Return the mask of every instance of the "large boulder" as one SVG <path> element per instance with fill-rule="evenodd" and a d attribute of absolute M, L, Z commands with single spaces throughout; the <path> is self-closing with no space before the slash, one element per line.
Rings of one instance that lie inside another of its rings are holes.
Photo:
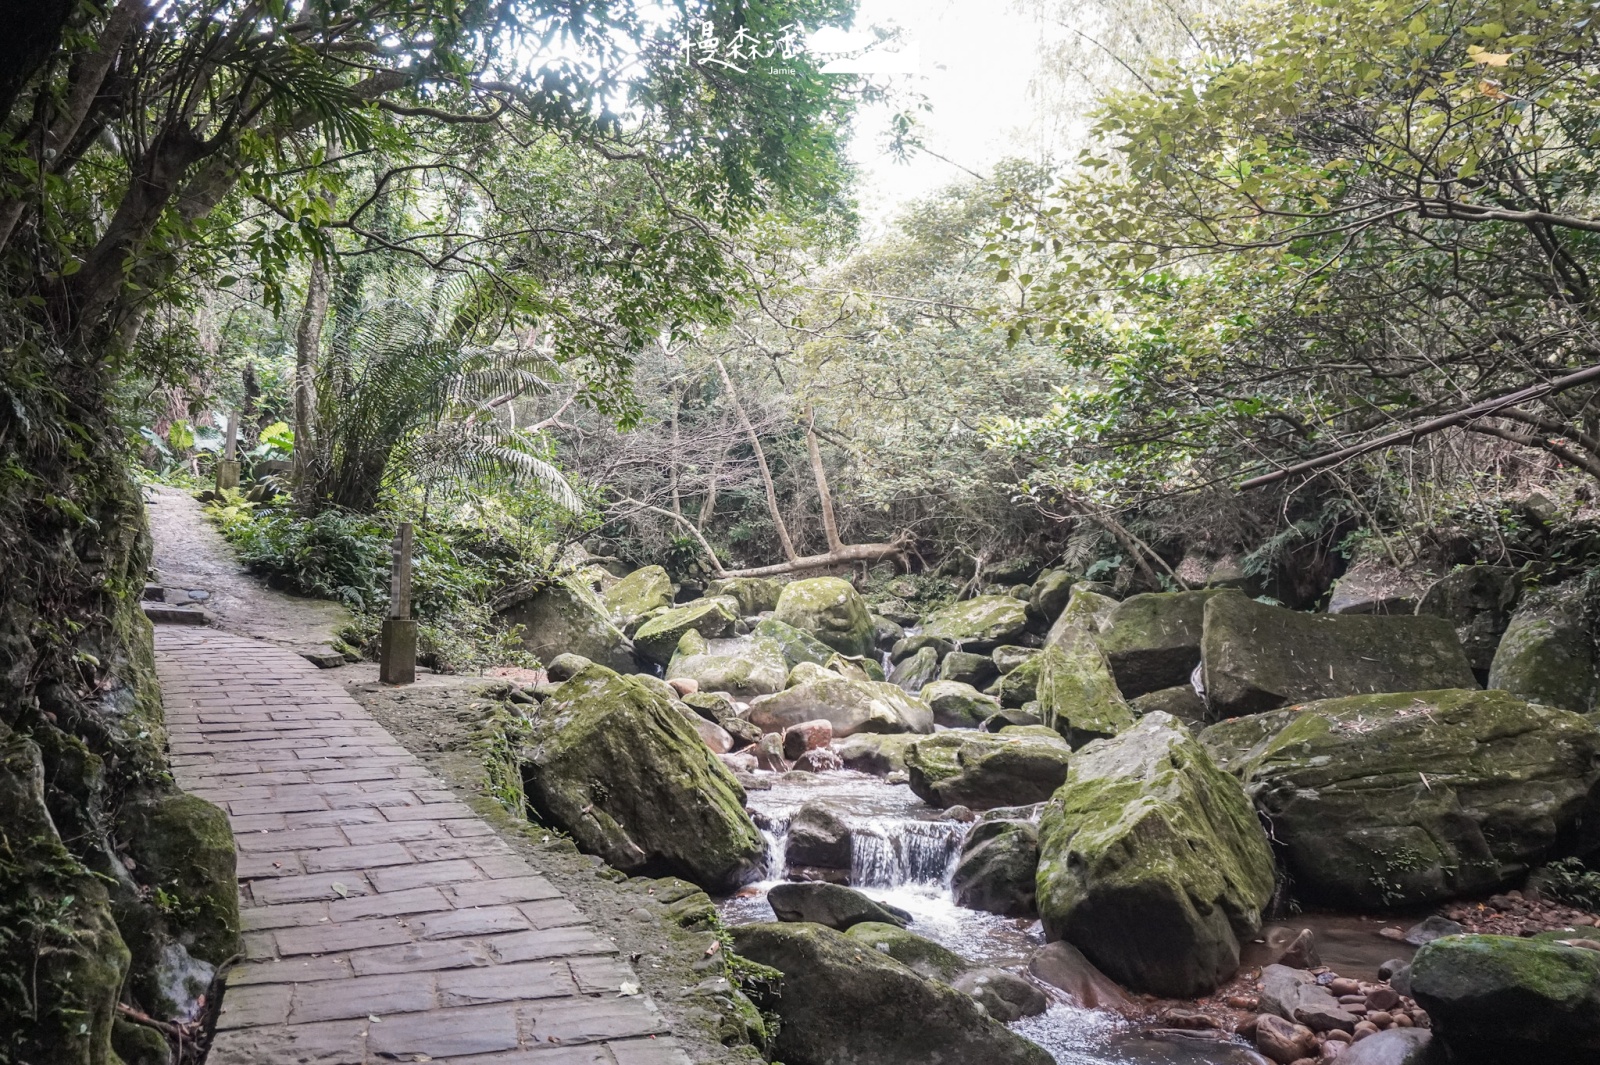
<path fill-rule="evenodd" d="M 642 658 L 663 666 L 669 663 L 685 633 L 692 631 L 709 640 L 732 635 L 738 619 L 728 600 L 721 598 L 701 598 L 656 615 L 639 627 L 634 636 L 634 648 Z"/>
<path fill-rule="evenodd" d="M 523 750 L 523 778 L 529 802 L 539 819 L 568 833 L 583 850 L 596 854 L 623 872 L 679 876 L 711 891 L 729 891 L 759 871 L 765 858 L 765 842 L 746 812 L 744 790 L 701 739 L 687 718 L 665 697 L 639 681 L 593 664 L 560 686 L 540 707 Z"/>
<path fill-rule="evenodd" d="M 1139 716 L 1158 711 L 1168 713 L 1182 721 L 1194 731 L 1209 725 L 1208 713 L 1204 698 L 1194 688 L 1192 684 L 1187 683 L 1145 694 L 1128 702 L 1133 713 Z"/>
<path fill-rule="evenodd" d="M 1069 633 L 1082 631 L 1097 636 L 1102 630 L 1120 601 L 1080 583 L 1073 588 L 1069 601 L 1050 629 L 1045 641 L 1045 647 L 1057 646 Z"/>
<path fill-rule="evenodd" d="M 1447 1046 L 1453 1061 L 1490 1063 L 1537 1062 L 1541 1065 L 1590 1065 L 1600 1059 L 1600 950 L 1517 937 L 1466 935 L 1441 938 L 1422 947 L 1413 959 L 1410 974 L 1412 996 L 1427 1010 L 1437 1037 Z"/>
<path fill-rule="evenodd" d="M 759 1004 L 776 1012 L 781 1022 L 772 1054 L 790 1065 L 928 1065 L 970 1062 L 988 1065 L 1052 1065 L 1052 1055 L 998 1023 L 970 997 L 938 981 L 929 980 L 877 950 L 864 948 L 862 941 L 815 924 L 753 924 L 731 929 L 735 951 L 741 956 L 784 973 L 779 994 Z"/>
<path fill-rule="evenodd" d="M 774 619 L 807 633 L 837 651 L 850 656 L 866 656 L 874 653 L 875 631 L 867 604 L 848 581 L 832 577 L 821 577 L 792 582 L 783 588 L 774 611 Z"/>
<path fill-rule="evenodd" d="M 982 693 L 969 684 L 951 680 L 937 680 L 925 685 L 918 694 L 932 708 L 934 724 L 948 728 L 976 728 L 1003 708 L 997 698 Z"/>
<path fill-rule="evenodd" d="M 1020 708 L 1025 704 L 1034 701 L 1037 696 L 1037 686 L 1042 665 L 1042 655 L 1032 651 L 1026 658 L 1009 670 L 1002 668 L 1002 676 L 985 691 L 1000 700 L 1003 707 Z"/>
<path fill-rule="evenodd" d="M 785 848 L 785 862 L 790 869 L 842 870 L 847 873 L 851 867 L 852 849 L 852 835 L 850 827 L 835 811 L 822 803 L 812 801 L 804 804 L 789 818 Z"/>
<path fill-rule="evenodd" d="M 1249 794 L 1268 819 L 1301 895 L 1319 902 L 1362 909 L 1404 906 L 1487 892 L 1521 877 L 1571 832 L 1600 777 L 1600 733 L 1576 714 L 1524 702 L 1501 691 L 1447 690 L 1352 697 L 1322 701 L 1263 716 L 1270 734 L 1256 739 L 1245 727 L 1235 736 L 1207 735 L 1212 745 L 1233 747 Z"/>
<path fill-rule="evenodd" d="M 928 618 L 923 629 L 923 635 L 946 640 L 969 652 L 988 653 L 1001 644 L 1012 643 L 1026 631 L 1026 604 L 1021 600 L 1005 595 L 985 595 L 954 604 L 937 611 Z"/>
<path fill-rule="evenodd" d="M 985 819 L 974 825 L 965 839 L 951 883 L 952 895 L 958 905 L 1011 917 L 1032 917 L 1036 912 L 1036 876 L 1039 857 L 1038 830 L 1031 822 L 1019 820 Z"/>
<path fill-rule="evenodd" d="M 652 565 L 634 571 L 604 590 L 600 595 L 615 622 L 624 629 L 634 628 L 645 619 L 671 607 L 673 595 L 672 581 L 666 570 L 659 565 Z"/>
<path fill-rule="evenodd" d="M 878 922 L 863 922 L 851 926 L 845 933 L 851 938 L 859 940 L 874 950 L 889 957 L 911 969 L 924 978 L 950 984 L 971 967 L 971 963 L 961 956 L 937 943 L 894 924 Z"/>
<path fill-rule="evenodd" d="M 1047 632 L 1068 604 L 1076 579 L 1068 570 L 1051 570 L 1040 576 L 1030 588 L 1027 600 L 1027 610 L 1030 629 L 1041 634 Z"/>
<path fill-rule="evenodd" d="M 918 693 L 939 675 L 940 663 L 937 651 L 932 647 L 924 647 L 911 656 L 900 661 L 893 666 L 888 676 L 888 681 L 908 692 Z"/>
<path fill-rule="evenodd" d="M 1595 711 L 1600 681 L 1593 631 L 1587 622 L 1581 592 L 1576 582 L 1528 593 L 1511 618 L 1492 661 L 1488 681 L 1489 687 L 1505 690 L 1521 698 L 1580 713 Z"/>
<path fill-rule="evenodd" d="M 767 900 L 780 922 L 811 922 L 842 931 L 854 925 L 867 922 L 890 924 L 903 928 L 911 922 L 911 915 L 904 910 L 878 902 L 851 888 L 826 882 L 779 883 L 769 890 Z"/>
<path fill-rule="evenodd" d="M 1477 686 L 1453 626 L 1443 618 L 1427 616 L 1334 615 L 1303 613 L 1260 603 L 1228 591 L 1205 603 L 1204 688 L 1212 716 L 1219 718 L 1255 713 L 1307 700 L 1383 692 L 1407 692 Z"/>
<path fill-rule="evenodd" d="M 963 806 L 976 810 L 1036 803 L 1049 798 L 1067 777 L 1070 748 L 1058 737 L 1039 735 L 1018 735 L 1011 728 L 995 734 L 962 730 L 941 732 L 912 744 L 907 750 L 906 762 L 911 790 L 930 805 L 940 807 Z"/>
<path fill-rule="evenodd" d="M 775 610 L 779 599 L 785 585 L 785 581 L 769 578 L 735 577 L 714 580 L 707 586 L 707 595 L 714 597 L 728 597 L 738 602 L 741 616 L 752 616 Z"/>
<path fill-rule="evenodd" d="M 783 691 L 757 698 L 752 702 L 747 718 L 766 732 L 779 732 L 803 721 L 826 720 L 832 725 L 835 738 L 845 738 L 859 732 L 932 732 L 934 715 L 926 703 L 892 684 L 849 679 L 818 667 L 804 664 L 796 667 L 790 679 L 791 686 Z"/>
<path fill-rule="evenodd" d="M 1135 717 L 1122 695 L 1096 638 L 1085 631 L 1075 629 L 1064 632 L 1037 657 L 1040 667 L 1036 686 L 1039 717 L 1042 723 L 1060 733 L 1072 747 L 1076 748 L 1094 740 L 1113 736 L 1133 725 Z"/>
<path fill-rule="evenodd" d="M 904 772 L 906 752 L 910 745 L 922 737 L 916 733 L 889 734 L 857 733 L 847 738 L 836 741 L 832 748 L 839 756 L 846 769 L 881 776 Z"/>
<path fill-rule="evenodd" d="M 780 649 L 788 668 L 792 669 L 803 661 L 822 666 L 836 653 L 833 649 L 807 633 L 772 618 L 764 618 L 756 625 L 750 634 L 755 638 L 770 641 Z"/>
<path fill-rule="evenodd" d="M 1326 613 L 1341 614 L 1409 615 L 1416 613 L 1418 604 L 1425 590 L 1425 584 L 1414 574 L 1399 570 L 1387 563 L 1364 559 L 1351 567 L 1332 587 Z"/>
<path fill-rule="evenodd" d="M 696 631 L 690 630 L 683 634 L 666 670 L 666 680 L 695 680 L 699 691 L 724 692 L 745 700 L 761 695 L 781 691 L 787 682 L 788 669 L 781 649 L 775 642 L 757 637 L 707 640 Z"/>
<path fill-rule="evenodd" d="M 968 684 L 976 688 L 985 687 L 998 677 L 998 669 L 991 656 L 961 651 L 951 651 L 944 656 L 941 663 L 940 679 Z"/>
<path fill-rule="evenodd" d="M 1200 660 L 1205 604 L 1221 591 L 1212 589 L 1195 591 L 1139 594 L 1118 603 L 1105 617 L 1098 637 L 1123 696 L 1130 698 L 1186 682 Z"/>
<path fill-rule="evenodd" d="M 1238 781 L 1215 767 L 1203 748 L 1175 718 L 1155 712 L 1114 738 L 1094 742 L 1076 752 L 1066 781 L 1046 807 L 1041 820 L 1037 902 L 1048 938 L 1068 940 L 1111 977 L 1132 988 L 1175 998 L 1206 994 L 1237 971 L 1240 943 L 1255 937 L 1274 886 L 1273 860 L 1267 839 Z"/>
<path fill-rule="evenodd" d="M 589 587 L 573 579 L 563 579 L 552 582 L 504 611 L 503 620 L 510 626 L 520 625 L 522 645 L 541 660 L 549 661 L 566 652 L 571 652 L 620 672 L 631 672 L 637 667 L 632 644 L 611 618 L 608 608 Z"/>
<path fill-rule="evenodd" d="M 1481 682 L 1487 680 L 1496 652 L 1523 591 L 1516 570 L 1510 567 L 1480 565 L 1462 568 L 1441 578 L 1428 587 L 1417 604 L 1416 614 L 1443 617 L 1454 626 L 1470 665 Z"/>

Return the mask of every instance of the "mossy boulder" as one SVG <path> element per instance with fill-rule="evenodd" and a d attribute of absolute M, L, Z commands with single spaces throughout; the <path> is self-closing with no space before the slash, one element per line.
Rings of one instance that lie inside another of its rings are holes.
<path fill-rule="evenodd" d="M 1026 631 L 1026 603 L 1007 595 L 984 595 L 948 606 L 932 614 L 925 623 L 922 635 L 945 640 L 963 650 L 986 653 L 1003 644 L 1012 643 Z"/>
<path fill-rule="evenodd" d="M 1450 1051 L 1451 1060 L 1482 1063 L 1531 1062 L 1553 1065 L 1586 1065 L 1600 1059 L 1600 951 L 1546 941 L 1491 935 L 1444 936 L 1422 947 L 1411 962 L 1411 993 L 1428 1012 L 1434 1032 Z"/>
<path fill-rule="evenodd" d="M 1155 712 L 1115 737 L 1089 744 L 1074 754 L 1068 778 L 1045 808 L 1040 823 L 1040 861 L 1036 880 L 1039 910 L 1048 939 L 1067 939 L 1113 979 L 1134 989 L 1177 998 L 1207 994 L 1238 970 L 1240 945 L 1256 935 L 1274 887 L 1273 859 L 1266 837 L 1238 781 L 1213 765 L 1205 750 L 1175 718 Z"/>
<path fill-rule="evenodd" d="M 982 722 L 1001 710 L 1000 701 L 992 696 L 984 694 L 969 684 L 948 680 L 934 680 L 921 689 L 919 695 L 932 709 L 935 724 L 949 728 L 977 728 Z"/>
<path fill-rule="evenodd" d="M 653 565 L 636 570 L 607 587 L 600 595 L 617 625 L 625 630 L 637 626 L 643 619 L 672 607 L 673 589 L 671 578 L 663 567 Z"/>
<path fill-rule="evenodd" d="M 1504 690 L 1523 699 L 1580 713 L 1595 711 L 1600 678 L 1592 630 L 1587 623 L 1580 588 L 1574 583 L 1528 593 L 1512 616 L 1492 660 L 1488 681 L 1489 687 Z"/>
<path fill-rule="evenodd" d="M 1045 641 L 1045 647 L 1059 645 L 1070 633 L 1080 631 L 1095 635 L 1099 634 L 1118 605 L 1118 600 L 1081 583 L 1074 586 L 1067 604 L 1050 629 Z"/>
<path fill-rule="evenodd" d="M 240 927 L 235 845 L 228 819 L 220 808 L 195 796 L 178 793 L 161 793 L 125 803 L 119 814 L 117 831 L 147 882 L 159 888 L 168 898 L 167 908 L 183 916 L 177 940 L 189 955 L 216 967 L 239 951 Z"/>
<path fill-rule="evenodd" d="M 853 925 L 844 933 L 849 937 L 860 941 L 873 950 L 893 959 L 926 979 L 950 983 L 973 966 L 965 958 L 935 942 L 894 924 L 879 922 L 864 922 Z"/>
<path fill-rule="evenodd" d="M 931 647 L 924 647 L 909 657 L 895 664 L 889 673 L 888 681 L 909 692 L 915 693 L 919 692 L 939 675 L 940 663 L 937 651 Z"/>
<path fill-rule="evenodd" d="M 847 769 L 882 776 L 905 771 L 906 750 L 921 737 L 918 733 L 885 734 L 860 732 L 841 740 L 836 740 L 833 747 Z"/>
<path fill-rule="evenodd" d="M 780 971 L 784 976 L 777 994 L 757 1004 L 774 1011 L 781 1022 L 771 1055 L 791 1065 L 929 1065 L 936 1062 L 981 1062 L 985 1065 L 1052 1065 L 1052 1055 L 995 1021 L 971 998 L 941 982 L 928 979 L 859 939 L 816 924 L 748 924 L 731 929 L 735 951 L 741 956 Z"/>
<path fill-rule="evenodd" d="M 1027 601 L 1029 623 L 1031 631 L 1046 633 L 1068 604 L 1076 579 L 1068 570 L 1051 570 L 1040 576 L 1030 588 Z"/>
<path fill-rule="evenodd" d="M 960 682 L 978 688 L 986 687 L 999 676 L 999 671 L 991 656 L 962 651 L 951 651 L 943 657 L 940 668 L 940 680 Z"/>
<path fill-rule="evenodd" d="M 753 699 L 747 719 L 767 732 L 779 732 L 800 722 L 824 719 L 831 723 L 835 738 L 847 737 L 859 732 L 931 732 L 933 727 L 932 711 L 924 702 L 892 684 L 846 678 L 813 665 L 802 663 L 791 674 L 791 686 L 780 692 Z"/>
<path fill-rule="evenodd" d="M 903 636 L 891 646 L 889 654 L 891 663 L 897 663 L 915 654 L 925 648 L 932 648 L 942 661 L 955 648 L 951 641 L 919 632 Z"/>
<path fill-rule="evenodd" d="M 1462 568 L 1435 581 L 1425 591 L 1416 607 L 1416 614 L 1443 617 L 1454 626 L 1470 665 L 1480 680 L 1486 680 L 1498 647 L 1521 597 L 1522 589 L 1516 570 L 1510 567 L 1481 565 Z"/>
<path fill-rule="evenodd" d="M 775 610 L 785 584 L 782 580 L 767 578 L 737 577 L 713 580 L 707 587 L 707 596 L 726 596 L 738 601 L 741 616 L 752 616 Z"/>
<path fill-rule="evenodd" d="M 1031 917 L 1037 912 L 1036 886 L 1039 851 L 1038 828 L 1028 821 L 984 818 L 974 825 L 965 839 L 951 883 L 952 896 L 957 905 L 1011 917 Z"/>
<path fill-rule="evenodd" d="M 1600 734 L 1577 714 L 1525 702 L 1501 691 L 1457 690 L 1350 697 L 1321 701 L 1266 716 L 1276 731 L 1245 749 L 1239 769 L 1256 806 L 1268 817 L 1299 892 L 1310 900 L 1364 909 L 1403 906 L 1489 892 L 1518 879 L 1546 858 L 1573 829 L 1600 776 Z M 1252 738 L 1247 728 L 1236 734 L 1208 736 L 1213 745 L 1241 748 Z"/>
<path fill-rule="evenodd" d="M 541 706 L 522 754 L 525 792 L 539 820 L 568 832 L 582 849 L 629 873 L 681 876 L 709 891 L 728 891 L 758 872 L 765 857 L 765 843 L 746 811 L 744 791 L 670 700 L 640 682 L 595 664 L 567 681 Z"/>
<path fill-rule="evenodd" d="M 1136 717 L 1124 700 L 1096 638 L 1087 632 L 1075 629 L 1064 632 L 1034 660 L 1039 664 L 1036 690 L 1040 722 L 1061 734 L 1072 747 L 1076 748 L 1094 740 L 1113 736 L 1133 725 Z"/>
<path fill-rule="evenodd" d="M 934 807 L 964 806 L 976 810 L 1036 803 L 1049 798 L 1067 777 L 1070 748 L 1059 737 L 1003 731 L 996 734 L 960 730 L 942 732 L 916 742 L 907 749 L 906 764 L 912 791 Z"/>
<path fill-rule="evenodd" d="M 1207 703 L 1215 719 L 1260 712 L 1303 701 L 1362 694 L 1476 687 L 1476 682 L 1453 626 L 1443 618 L 1426 616 L 1334 615 L 1304 613 L 1260 603 L 1233 592 L 1224 592 L 1205 603 L 1204 682 Z"/>
<path fill-rule="evenodd" d="M 824 668 L 847 678 L 861 680 L 884 682 L 887 678 L 881 665 L 875 658 L 863 656 L 848 656 L 835 652 L 823 664 Z"/>
<path fill-rule="evenodd" d="M 691 630 L 683 634 L 666 670 L 666 680 L 691 679 L 696 681 L 700 690 L 708 692 L 725 692 L 741 700 L 782 690 L 786 682 L 788 672 L 782 650 L 775 642 L 757 637 L 707 640 L 696 631 Z"/>
<path fill-rule="evenodd" d="M 1037 698 L 1036 691 L 1044 660 L 1042 653 L 1032 652 L 1009 670 L 1002 670 L 1002 675 L 987 689 L 987 693 L 995 696 L 1004 707 L 1019 708 Z"/>
<path fill-rule="evenodd" d="M 1193 730 L 1202 729 L 1210 723 L 1205 700 L 1194 688 L 1192 684 L 1187 683 L 1145 694 L 1129 701 L 1129 706 L 1134 714 L 1140 716 L 1156 711 L 1168 713 L 1182 721 Z"/>
<path fill-rule="evenodd" d="M 851 656 L 865 656 L 874 653 L 875 633 L 867 603 L 848 581 L 832 577 L 821 577 L 792 582 L 783 588 L 774 611 L 774 619 L 807 633 L 837 651 Z"/>
<path fill-rule="evenodd" d="M 522 626 L 521 638 L 525 648 L 544 662 L 566 652 L 572 652 L 621 672 L 631 672 L 636 666 L 632 644 L 613 620 L 606 605 L 589 587 L 573 578 L 554 581 L 506 610 L 502 618 L 509 624 Z"/>
<path fill-rule="evenodd" d="M 1200 661 L 1206 603 L 1224 592 L 1215 588 L 1197 591 L 1138 594 L 1120 602 L 1104 616 L 1098 636 L 1122 694 L 1128 699 L 1186 682 Z"/>
<path fill-rule="evenodd" d="M 732 635 L 738 618 L 728 599 L 720 598 L 701 598 L 658 614 L 642 625 L 634 634 L 634 648 L 643 659 L 665 666 L 669 663 L 685 633 L 693 631 L 708 640 Z"/>
<path fill-rule="evenodd" d="M 1391 564 L 1362 558 L 1335 582 L 1330 591 L 1327 612 L 1333 614 L 1411 615 L 1417 613 L 1418 603 L 1426 589 L 1426 583 L 1416 574 L 1396 569 Z"/>
<path fill-rule="evenodd" d="M 807 633 L 772 618 L 761 619 L 751 632 L 753 638 L 768 640 L 778 647 L 784 658 L 787 668 L 791 670 L 802 661 L 820 665 L 825 664 L 835 652 L 832 648 Z"/>

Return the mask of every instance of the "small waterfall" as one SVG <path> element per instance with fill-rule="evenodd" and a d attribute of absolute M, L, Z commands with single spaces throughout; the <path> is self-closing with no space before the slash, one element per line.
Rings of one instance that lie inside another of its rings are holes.
<path fill-rule="evenodd" d="M 785 817 L 769 819 L 759 830 L 766 843 L 766 868 L 763 876 L 764 880 L 782 880 L 785 875 L 787 860 L 786 856 L 789 827 L 789 819 Z"/>
<path fill-rule="evenodd" d="M 897 820 L 853 824 L 850 884 L 859 887 L 893 888 L 907 885 L 946 886 L 948 882 L 969 826 L 960 822 L 942 821 Z"/>

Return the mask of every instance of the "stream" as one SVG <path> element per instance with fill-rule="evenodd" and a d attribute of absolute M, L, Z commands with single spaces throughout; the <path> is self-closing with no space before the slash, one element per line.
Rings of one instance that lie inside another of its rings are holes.
<path fill-rule="evenodd" d="M 807 801 L 823 801 L 852 828 L 852 858 L 849 885 L 875 899 L 896 906 L 914 915 L 909 930 L 940 943 L 976 964 L 1025 971 L 1028 956 L 1045 942 L 1037 920 L 1007 918 L 960 907 L 951 900 L 950 878 L 969 824 L 940 819 L 940 811 L 925 805 L 907 786 L 862 773 L 839 771 L 817 775 L 757 773 L 757 777 L 771 788 L 752 788 L 747 796 L 768 841 L 767 878 L 720 902 L 719 910 L 730 925 L 776 920 L 766 900 L 766 890 L 783 880 L 787 821 Z M 1198 1032 L 1192 1038 L 1168 1031 L 1147 1032 L 1108 1012 L 1079 1008 L 1058 1000 L 1044 1014 L 1012 1024 L 1013 1030 L 1049 1050 L 1060 1065 L 1253 1065 L 1263 1060 L 1243 1043 L 1220 1043 Z"/>

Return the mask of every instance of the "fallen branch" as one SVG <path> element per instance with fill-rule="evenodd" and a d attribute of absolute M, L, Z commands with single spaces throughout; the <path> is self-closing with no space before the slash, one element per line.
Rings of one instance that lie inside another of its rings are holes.
<path fill-rule="evenodd" d="M 721 577 L 745 574 L 731 574 L 725 571 L 710 544 L 696 525 L 680 514 L 627 497 L 620 497 L 617 502 L 625 503 L 669 519 L 686 529 L 699 543 L 716 576 Z"/>
<path fill-rule="evenodd" d="M 903 534 L 890 543 L 845 545 L 824 554 L 801 557 L 779 564 L 728 571 L 720 575 L 727 577 L 766 577 L 859 563 L 873 563 L 889 558 L 903 560 L 910 538 Z"/>

